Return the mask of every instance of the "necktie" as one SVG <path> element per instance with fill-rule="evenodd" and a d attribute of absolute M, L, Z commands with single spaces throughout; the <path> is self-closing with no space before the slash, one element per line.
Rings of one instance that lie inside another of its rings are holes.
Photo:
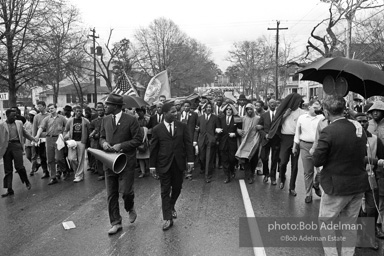
<path fill-rule="evenodd" d="M 227 120 L 226 124 L 229 125 L 230 123 L 230 118 L 231 117 L 227 116 Z"/>
<path fill-rule="evenodd" d="M 206 119 L 208 122 L 209 118 L 209 115 L 207 113 L 206 115 Z"/>
<path fill-rule="evenodd" d="M 169 131 L 171 135 L 172 136 L 173 136 L 172 125 L 170 122 L 169 127 Z"/>
<path fill-rule="evenodd" d="M 271 120 L 275 119 L 274 118 L 274 111 L 272 111 L 272 119 Z"/>
<path fill-rule="evenodd" d="M 158 123 L 162 122 L 161 121 L 161 115 L 158 115 Z"/>
<path fill-rule="evenodd" d="M 116 116 L 114 115 L 112 115 L 112 122 L 113 128 L 116 128 Z"/>

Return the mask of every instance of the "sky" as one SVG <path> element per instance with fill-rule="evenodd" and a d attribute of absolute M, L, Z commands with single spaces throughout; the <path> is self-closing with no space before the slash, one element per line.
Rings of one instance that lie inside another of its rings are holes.
<path fill-rule="evenodd" d="M 246 40 L 255 40 L 259 37 L 264 36 L 274 44 L 276 32 L 266 28 L 276 28 L 276 21 L 280 20 L 280 28 L 287 27 L 287 30 L 280 30 L 281 39 L 291 43 L 295 54 L 305 51 L 305 46 L 311 31 L 314 26 L 323 19 L 328 17 L 328 4 L 323 3 L 319 0 L 236 0 L 196 0 L 192 1 L 176 0 L 146 0 L 142 1 L 112 0 L 105 1 L 83 0 L 68 0 L 80 10 L 82 21 L 86 27 L 95 28 L 100 43 L 107 41 L 110 29 L 113 29 L 112 43 L 125 38 L 135 41 L 133 35 L 138 28 L 147 28 L 153 20 L 162 17 L 172 20 L 184 32 L 190 37 L 195 39 L 209 48 L 212 53 L 211 57 L 221 70 L 225 71 L 231 63 L 227 61 L 228 51 L 232 49 L 234 43 Z"/>

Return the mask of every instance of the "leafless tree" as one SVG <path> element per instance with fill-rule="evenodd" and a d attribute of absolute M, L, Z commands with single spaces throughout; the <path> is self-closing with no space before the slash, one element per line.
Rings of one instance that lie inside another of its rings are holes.
<path fill-rule="evenodd" d="M 307 50 L 306 59 L 313 51 L 319 55 L 326 57 L 331 57 L 342 52 L 343 49 L 346 49 L 344 55 L 349 56 L 349 46 L 352 30 L 352 22 L 357 11 L 378 8 L 383 6 L 383 4 L 378 4 L 378 0 L 319 0 L 329 4 L 329 18 L 321 20 L 311 31 L 311 36 L 308 40 L 306 48 Z M 345 41 L 343 36 L 344 32 L 338 31 L 339 25 L 343 20 L 347 21 L 347 36 Z M 325 27 L 325 33 L 321 31 Z"/>
<path fill-rule="evenodd" d="M 134 45 L 135 56 L 138 60 L 133 66 L 134 70 L 139 70 L 151 76 L 152 76 L 164 70 L 168 70 L 172 89 L 174 95 L 186 93 L 196 85 L 213 82 L 216 74 L 217 67 L 210 58 L 211 52 L 207 47 L 191 38 L 181 31 L 177 25 L 172 21 L 164 18 L 160 18 L 153 21 L 148 28 L 143 28 L 137 31 L 135 35 L 136 42 Z"/>

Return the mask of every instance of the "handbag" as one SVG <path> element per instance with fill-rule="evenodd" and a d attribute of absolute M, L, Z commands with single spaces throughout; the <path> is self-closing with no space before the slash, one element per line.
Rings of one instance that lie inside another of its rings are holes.
<path fill-rule="evenodd" d="M 145 153 L 147 151 L 148 147 L 149 147 L 148 142 L 146 139 L 142 144 L 137 147 L 138 152 L 141 153 Z"/>

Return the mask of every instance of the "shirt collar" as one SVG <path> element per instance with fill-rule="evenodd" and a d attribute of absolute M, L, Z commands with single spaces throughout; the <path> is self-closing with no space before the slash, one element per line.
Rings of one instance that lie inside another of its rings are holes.
<path fill-rule="evenodd" d="M 115 114 L 116 121 L 117 120 L 119 120 L 120 119 L 122 115 L 122 111 L 118 112 L 120 113 Z"/>
<path fill-rule="evenodd" d="M 173 123 L 175 122 L 169 123 L 164 120 L 164 122 L 167 126 L 175 124 Z"/>

